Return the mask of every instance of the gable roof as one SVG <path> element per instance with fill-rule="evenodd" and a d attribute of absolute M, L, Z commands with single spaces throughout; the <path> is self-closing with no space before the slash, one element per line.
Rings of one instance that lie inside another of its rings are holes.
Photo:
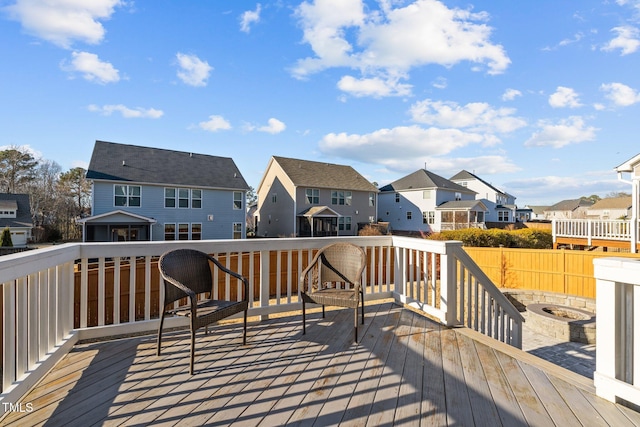
<path fill-rule="evenodd" d="M 425 169 L 420 169 L 379 189 L 382 192 L 401 191 L 406 190 L 429 189 L 435 188 L 467 193 L 476 194 L 476 192 L 466 187 L 462 186 Z"/>
<path fill-rule="evenodd" d="M 248 190 L 249 187 L 232 159 L 223 157 L 185 152 L 100 141 L 96 141 L 88 170 L 86 175 L 87 179 L 132 182 L 140 183 L 241 190 Z"/>
<path fill-rule="evenodd" d="M 509 194 L 497 188 L 476 175 L 472 173 L 465 170 L 462 170 L 449 179 L 452 181 L 461 180 L 470 180 L 474 179 L 481 182 L 493 190 L 505 196 L 509 196 Z"/>
<path fill-rule="evenodd" d="M 295 186 L 313 187 L 322 188 L 377 192 L 377 188 L 354 169 L 351 166 L 304 160 L 275 156 L 271 160 L 277 162 Z"/>
<path fill-rule="evenodd" d="M 435 208 L 437 210 L 472 210 L 478 208 L 484 211 L 488 211 L 487 207 L 479 200 L 460 200 L 458 201 L 448 201 L 443 203 Z"/>
<path fill-rule="evenodd" d="M 618 172 L 633 172 L 634 167 L 640 163 L 640 154 L 637 154 L 637 155 L 618 166 L 614 169 Z"/>
<path fill-rule="evenodd" d="M 632 196 L 623 196 L 621 197 L 605 198 L 598 201 L 588 208 L 591 210 L 606 209 L 630 209 L 632 206 Z"/>
<path fill-rule="evenodd" d="M 17 208 L 16 214 L 16 218 L 0 218 L 0 228 L 9 227 L 33 227 L 33 223 L 30 208 L 30 200 L 28 194 L 14 194 L 2 193 L 0 196 L 0 204 L 3 206 Z"/>
<path fill-rule="evenodd" d="M 569 200 L 564 200 L 553 205 L 547 208 L 546 211 L 572 211 L 580 207 L 588 207 L 593 205 L 593 202 L 585 199 L 571 199 Z"/>

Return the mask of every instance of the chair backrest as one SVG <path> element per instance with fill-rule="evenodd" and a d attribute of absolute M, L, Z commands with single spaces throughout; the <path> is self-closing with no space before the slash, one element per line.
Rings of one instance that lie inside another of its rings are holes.
<path fill-rule="evenodd" d="M 161 274 L 165 280 L 165 304 L 168 304 L 187 296 L 184 292 L 170 284 L 177 282 L 192 290 L 197 294 L 212 291 L 212 274 L 208 255 L 200 251 L 191 249 L 176 249 L 165 253 L 161 257 L 158 264 Z"/>
<path fill-rule="evenodd" d="M 356 245 L 349 243 L 337 243 L 326 246 L 319 251 L 317 255 L 318 263 L 320 267 L 320 277 L 323 283 L 328 282 L 345 282 L 354 285 L 360 285 L 362 274 L 366 264 L 366 255 L 363 249 Z"/>

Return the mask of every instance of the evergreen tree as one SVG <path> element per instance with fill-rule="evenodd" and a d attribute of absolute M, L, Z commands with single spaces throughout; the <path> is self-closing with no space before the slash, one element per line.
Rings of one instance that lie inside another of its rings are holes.
<path fill-rule="evenodd" d="M 13 245 L 10 231 L 9 227 L 5 227 L 2 233 L 0 246 L 5 247 L 13 247 Z"/>

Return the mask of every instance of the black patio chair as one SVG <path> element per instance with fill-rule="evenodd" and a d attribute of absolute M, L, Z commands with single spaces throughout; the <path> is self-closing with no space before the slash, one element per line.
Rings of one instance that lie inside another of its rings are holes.
<path fill-rule="evenodd" d="M 321 304 L 323 317 L 325 317 L 325 305 L 354 308 L 354 327 L 355 341 L 358 342 L 358 306 L 361 305 L 362 324 L 364 324 L 364 294 L 361 282 L 363 272 L 366 266 L 366 255 L 362 247 L 349 243 L 337 243 L 326 246 L 319 250 L 311 262 L 301 274 L 299 287 L 302 303 L 303 325 L 303 334 L 306 334 L 306 303 Z"/>
<path fill-rule="evenodd" d="M 249 287 L 247 279 L 241 275 L 224 267 L 220 262 L 213 257 L 203 252 L 191 249 L 179 249 L 169 251 L 162 255 L 157 265 L 164 280 L 164 298 L 158 331 L 157 348 L 157 355 L 161 355 L 161 341 L 164 319 L 166 314 L 182 315 L 190 318 L 191 342 L 190 367 L 190 375 L 194 374 L 195 339 L 196 331 L 201 328 L 240 312 L 244 312 L 243 345 L 246 345 L 247 318 Z M 215 268 L 243 282 L 243 295 L 241 300 L 219 300 L 213 299 L 213 268 Z M 179 307 L 167 309 L 167 306 L 184 298 L 188 298 L 188 304 Z M 202 294 L 208 294 L 206 299 L 197 299 Z M 207 328 L 204 333 L 209 333 Z"/>

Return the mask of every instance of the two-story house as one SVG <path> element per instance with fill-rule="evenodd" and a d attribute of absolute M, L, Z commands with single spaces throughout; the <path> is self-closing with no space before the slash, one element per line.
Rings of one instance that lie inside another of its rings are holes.
<path fill-rule="evenodd" d="M 92 181 L 92 216 L 81 220 L 84 241 L 139 241 L 162 240 L 195 240 L 245 238 L 246 194 L 249 187 L 232 159 L 208 155 L 100 141 L 96 141 L 86 177 Z"/>
<path fill-rule="evenodd" d="M 256 235 L 263 237 L 296 237 L 349 236 L 357 234 L 358 224 L 375 222 L 377 217 L 377 188 L 350 166 L 273 156 L 270 160 L 257 190 L 258 198 L 257 216 L 258 220 Z"/>
<path fill-rule="evenodd" d="M 606 220 L 627 219 L 631 217 L 632 209 L 632 196 L 622 196 L 620 197 L 614 197 L 601 199 L 587 209 L 587 218 L 592 219 Z"/>
<path fill-rule="evenodd" d="M 389 222 L 391 228 L 396 232 L 401 231 L 413 232 L 420 231 L 429 233 L 443 230 L 476 227 L 484 227 L 484 219 L 487 208 L 481 201 L 475 199 L 477 192 L 451 181 L 425 169 L 421 169 L 380 188 L 378 213 L 381 221 Z"/>
<path fill-rule="evenodd" d="M 510 223 L 516 222 L 517 216 L 517 207 L 515 203 L 515 197 L 499 189 L 472 173 L 465 170 L 462 170 L 449 179 L 460 185 L 468 188 L 476 192 L 476 199 L 481 200 L 488 209 L 485 220 L 485 222 Z"/>
<path fill-rule="evenodd" d="M 584 199 L 568 199 L 557 203 L 549 207 L 544 211 L 546 219 L 550 220 L 557 219 L 585 219 L 587 216 L 588 208 L 594 205 L 592 201 Z"/>
<path fill-rule="evenodd" d="M 12 243 L 14 247 L 21 247 L 26 246 L 29 241 L 32 237 L 32 233 L 33 223 L 30 206 L 29 194 L 12 194 L 2 193 L 0 196 L 0 231 L 8 227 L 11 234 Z"/>

